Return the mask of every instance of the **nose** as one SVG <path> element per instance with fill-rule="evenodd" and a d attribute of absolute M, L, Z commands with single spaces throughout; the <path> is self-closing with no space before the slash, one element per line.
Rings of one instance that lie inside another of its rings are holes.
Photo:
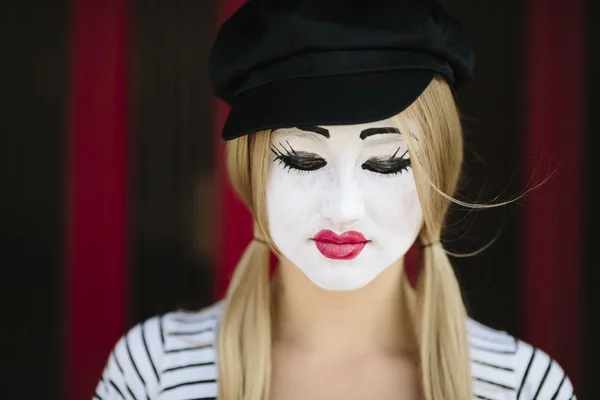
<path fill-rule="evenodd" d="M 364 217 L 365 210 L 364 208 L 363 195 L 356 176 L 348 172 L 340 174 L 334 182 L 333 181 L 324 195 L 322 213 L 324 218 L 331 222 L 335 226 L 342 230 L 349 229 Z"/>

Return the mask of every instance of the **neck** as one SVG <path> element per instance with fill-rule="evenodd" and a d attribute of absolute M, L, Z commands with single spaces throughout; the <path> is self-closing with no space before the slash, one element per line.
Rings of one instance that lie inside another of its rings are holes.
<path fill-rule="evenodd" d="M 352 291 L 329 291 L 319 288 L 303 274 L 301 270 L 283 258 L 273 279 L 273 339 L 275 344 L 294 347 L 302 350 L 335 353 L 354 354 L 380 352 L 390 354 L 412 352 L 415 346 L 405 302 L 401 289 L 403 277 L 403 259 L 391 266 L 365 287 Z"/>

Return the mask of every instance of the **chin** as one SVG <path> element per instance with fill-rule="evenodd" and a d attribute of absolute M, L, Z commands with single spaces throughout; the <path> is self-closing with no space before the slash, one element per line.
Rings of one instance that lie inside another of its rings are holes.
<path fill-rule="evenodd" d="M 349 279 L 345 276 L 338 276 L 322 277 L 324 276 L 312 277 L 308 278 L 317 286 L 324 290 L 329 291 L 345 292 L 350 291 L 358 290 L 368 285 L 375 277 L 353 277 Z"/>
<path fill-rule="evenodd" d="M 349 292 L 353 291 L 358 290 L 366 286 L 366 284 L 364 285 L 345 285 L 333 286 L 335 285 L 327 286 L 318 286 L 327 291 L 336 292 Z"/>

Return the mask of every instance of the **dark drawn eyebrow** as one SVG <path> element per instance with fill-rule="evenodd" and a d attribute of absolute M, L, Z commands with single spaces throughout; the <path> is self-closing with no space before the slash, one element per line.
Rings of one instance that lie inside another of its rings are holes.
<path fill-rule="evenodd" d="M 401 133 L 397 128 L 393 127 L 379 127 L 377 128 L 370 128 L 363 130 L 360 134 L 360 138 L 363 140 L 367 138 L 368 137 L 379 134 L 389 134 L 387 133 L 401 134 Z"/>
<path fill-rule="evenodd" d="M 379 134 L 387 134 L 391 133 L 396 134 L 402 134 L 397 128 L 393 127 L 377 127 L 375 128 L 368 128 L 360 132 L 360 138 L 363 140 L 371 136 Z M 330 138 L 330 134 L 328 130 L 324 128 L 317 126 L 301 126 L 296 129 L 316 133 L 325 137 L 326 138 Z"/>
<path fill-rule="evenodd" d="M 324 128 L 316 126 L 304 126 L 300 127 L 297 127 L 297 129 L 311 132 L 316 133 L 325 137 L 326 138 L 330 138 L 330 134 L 328 130 Z"/>

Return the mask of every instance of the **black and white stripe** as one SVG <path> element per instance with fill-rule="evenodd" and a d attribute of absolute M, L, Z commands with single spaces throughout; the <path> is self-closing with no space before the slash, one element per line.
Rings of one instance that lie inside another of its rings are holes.
<path fill-rule="evenodd" d="M 134 327 L 116 345 L 109 358 L 103 374 L 98 384 L 94 399 L 108 400 L 119 399 L 185 400 L 198 399 L 217 399 L 216 331 L 225 304 L 221 302 L 195 313 L 175 312 L 150 319 Z M 559 365 L 542 351 L 516 339 L 507 333 L 495 330 L 469 319 L 467 325 L 471 352 L 474 399 L 487 400 L 559 400 L 576 399 L 571 383 Z"/>
<path fill-rule="evenodd" d="M 116 399 L 158 399 L 162 400 L 217 399 L 217 377 L 215 341 L 218 318 L 222 312 L 222 304 L 218 303 L 214 306 L 196 313 L 175 312 L 150 319 L 134 327 L 118 342 L 110 356 L 101 379 L 96 390 L 95 399 L 109 400 Z"/>
<path fill-rule="evenodd" d="M 473 320 L 468 320 L 468 327 L 471 350 L 473 385 L 475 398 L 497 400 L 503 399 L 528 400 L 559 400 L 576 399 L 571 383 L 558 363 L 550 358 L 547 354 L 522 341 L 516 339 L 507 333 L 492 329 Z"/>

